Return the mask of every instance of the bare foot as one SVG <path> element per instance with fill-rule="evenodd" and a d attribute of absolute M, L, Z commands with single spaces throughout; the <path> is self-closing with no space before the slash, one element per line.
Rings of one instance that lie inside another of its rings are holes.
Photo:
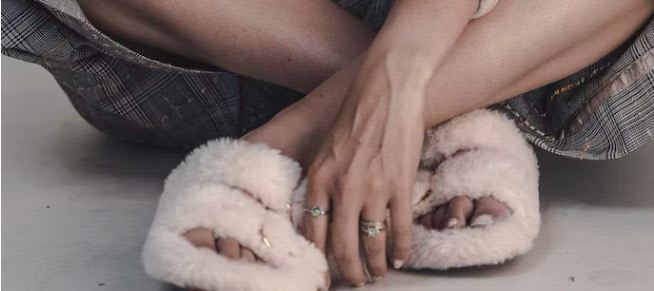
<path fill-rule="evenodd" d="M 216 238 L 211 230 L 204 228 L 196 228 L 186 232 L 183 236 L 191 242 L 195 247 L 204 247 L 213 250 L 222 255 L 230 259 L 237 260 L 242 260 L 250 262 L 256 262 L 258 259 L 251 250 L 240 245 L 235 239 L 229 238 Z"/>
<path fill-rule="evenodd" d="M 196 247 L 204 247 L 214 251 L 232 260 L 241 260 L 249 262 L 255 262 L 260 261 L 251 250 L 243 247 L 235 240 L 230 238 L 216 238 L 211 230 L 204 228 L 193 228 L 182 235 Z M 190 289 L 194 291 L 199 289 Z"/>
<path fill-rule="evenodd" d="M 444 204 L 439 206 L 433 211 L 418 218 L 417 222 L 429 229 L 436 229 L 441 230 L 446 229 L 460 229 L 466 227 L 484 227 L 492 225 L 495 222 L 511 215 L 511 209 L 501 202 L 490 196 L 485 196 L 474 201 L 467 196 L 463 195 L 456 197 Z"/>

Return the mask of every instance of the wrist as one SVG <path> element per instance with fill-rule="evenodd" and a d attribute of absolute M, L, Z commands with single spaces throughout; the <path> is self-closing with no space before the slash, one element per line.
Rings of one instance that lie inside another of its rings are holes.
<path fill-rule="evenodd" d="M 356 82 L 355 86 L 361 84 L 367 87 L 381 87 L 377 90 L 385 90 L 385 94 L 391 97 L 395 96 L 404 98 L 410 101 L 423 96 L 433 75 L 438 64 L 431 55 L 418 53 L 411 49 L 403 48 L 391 49 L 373 55 L 368 55 L 365 59 L 362 65 L 357 78 L 360 82 Z"/>

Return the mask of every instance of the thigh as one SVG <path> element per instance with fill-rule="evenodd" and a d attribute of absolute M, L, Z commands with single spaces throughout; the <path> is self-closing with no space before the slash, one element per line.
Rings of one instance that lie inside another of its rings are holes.
<path fill-rule="evenodd" d="M 582 69 L 615 49 L 631 36 L 651 15 L 654 3 L 642 0 L 625 0 L 618 6 L 611 0 L 581 0 L 577 1 L 557 0 L 548 1 L 530 0 L 502 0 L 491 13 L 478 20 L 471 22 L 448 58 L 436 72 L 429 88 L 429 96 L 438 96 L 427 100 L 426 108 L 436 108 L 445 103 L 455 104 L 461 108 L 472 108 L 489 105 L 555 81 Z M 440 116 L 430 116 L 428 111 L 427 120 L 439 120 Z"/>
<path fill-rule="evenodd" d="M 267 1 L 253 0 L 234 0 L 230 1 L 210 0 L 194 1 L 190 4 L 180 5 L 178 1 L 145 0 L 141 1 L 119 0 L 114 1 L 96 0 L 79 0 L 83 10 L 95 25 L 108 32 L 134 42 L 138 42 L 217 66 L 242 75 L 271 82 L 305 92 L 310 90 L 332 74 L 341 66 L 350 61 L 363 51 L 373 39 L 372 31 L 362 22 L 329 0 L 272 0 Z"/>

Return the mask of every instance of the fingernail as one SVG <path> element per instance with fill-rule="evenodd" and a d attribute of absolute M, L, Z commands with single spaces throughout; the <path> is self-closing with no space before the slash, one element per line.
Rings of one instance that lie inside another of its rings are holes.
<path fill-rule="evenodd" d="M 458 219 L 456 218 L 452 218 L 448 220 L 447 224 L 447 228 L 451 228 L 455 226 L 458 222 Z"/>
<path fill-rule="evenodd" d="M 483 214 L 474 219 L 474 220 L 471 225 L 471 227 L 483 227 L 488 226 L 494 223 L 494 219 L 491 215 L 487 214 Z"/>
<path fill-rule="evenodd" d="M 395 260 L 393 264 L 393 266 L 395 269 L 399 269 L 403 267 L 404 263 L 404 261 L 400 260 Z"/>

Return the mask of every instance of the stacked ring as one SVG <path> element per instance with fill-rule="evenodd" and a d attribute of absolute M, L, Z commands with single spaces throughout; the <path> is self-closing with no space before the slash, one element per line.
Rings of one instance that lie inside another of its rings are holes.
<path fill-rule="evenodd" d="M 359 228 L 362 233 L 369 237 L 373 237 L 378 235 L 382 232 L 386 230 L 386 226 L 385 222 L 375 222 L 364 220 L 362 219 L 359 224 Z"/>

